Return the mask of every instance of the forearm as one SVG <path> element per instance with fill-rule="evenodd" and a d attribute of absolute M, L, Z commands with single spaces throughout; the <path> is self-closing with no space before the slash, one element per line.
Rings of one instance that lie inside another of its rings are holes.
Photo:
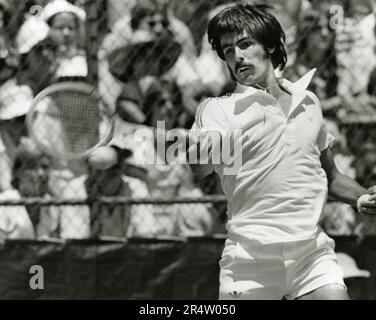
<path fill-rule="evenodd" d="M 357 208 L 357 202 L 360 196 L 368 193 L 367 189 L 358 184 L 357 182 L 350 178 L 342 174 L 337 171 L 333 176 L 329 184 L 329 196 L 334 199 L 343 202 Z"/>

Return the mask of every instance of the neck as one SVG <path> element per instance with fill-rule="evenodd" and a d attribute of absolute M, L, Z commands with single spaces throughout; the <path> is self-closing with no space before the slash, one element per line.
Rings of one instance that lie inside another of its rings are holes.
<path fill-rule="evenodd" d="M 279 87 L 277 79 L 276 79 L 273 67 L 272 68 L 271 64 L 267 71 L 264 78 L 256 84 L 252 85 L 257 89 L 260 89 L 265 91 L 269 94 L 278 99 L 279 91 Z"/>

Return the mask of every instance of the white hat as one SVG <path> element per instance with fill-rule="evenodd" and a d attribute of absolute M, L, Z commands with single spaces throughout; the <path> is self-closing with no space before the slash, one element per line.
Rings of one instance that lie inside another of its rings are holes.
<path fill-rule="evenodd" d="M 25 85 L 18 85 L 14 79 L 10 79 L 0 88 L 0 120 L 8 120 L 25 115 L 29 110 L 33 100 L 33 93 L 29 87 Z"/>
<path fill-rule="evenodd" d="M 353 278 L 360 277 L 369 278 L 370 276 L 370 272 L 366 270 L 360 270 L 357 265 L 354 259 L 348 255 L 344 253 L 336 253 L 338 263 L 342 270 L 344 279 L 349 278 Z"/>
<path fill-rule="evenodd" d="M 82 21 L 85 21 L 86 17 L 86 12 L 82 9 L 74 5 L 73 5 L 65 0 L 55 0 L 46 5 L 41 15 L 42 19 L 47 22 L 54 16 L 59 13 L 63 13 L 65 12 L 74 14 L 77 17 Z"/>
<path fill-rule="evenodd" d="M 41 41 L 47 38 L 49 31 L 49 27 L 43 20 L 38 17 L 34 16 L 29 16 L 26 20 L 21 27 L 16 37 L 16 43 L 19 54 L 25 54 L 29 52 L 33 47 Z"/>

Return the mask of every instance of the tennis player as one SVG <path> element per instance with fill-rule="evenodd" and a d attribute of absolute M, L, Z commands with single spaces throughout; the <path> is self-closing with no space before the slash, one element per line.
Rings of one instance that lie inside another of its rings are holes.
<path fill-rule="evenodd" d="M 334 163 L 330 146 L 334 139 L 326 130 L 319 100 L 307 87 L 314 74 L 313 70 L 295 83 L 276 78 L 275 69 L 284 69 L 287 59 L 284 43 L 285 35 L 280 24 L 265 5 L 236 4 L 226 8 L 211 20 L 208 29 L 209 42 L 220 58 L 225 61 L 233 78 L 238 83 L 234 93 L 220 98 L 206 100 L 198 109 L 194 128 L 204 134 L 214 131 L 227 136 L 236 129 L 242 130 L 241 140 L 242 146 L 241 152 L 242 162 L 235 175 L 226 175 L 226 165 L 192 165 L 193 171 L 199 176 L 203 177 L 215 171 L 220 177 L 228 202 L 228 236 L 220 263 L 220 299 L 348 299 L 348 295 L 334 251 L 335 243 L 319 227 L 318 222 L 328 195 L 335 199 L 357 207 L 362 214 L 376 214 L 374 187 L 368 191 L 349 178 L 341 174 Z"/>

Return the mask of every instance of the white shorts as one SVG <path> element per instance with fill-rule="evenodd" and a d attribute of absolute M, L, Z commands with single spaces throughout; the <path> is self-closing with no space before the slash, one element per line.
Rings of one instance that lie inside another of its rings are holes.
<path fill-rule="evenodd" d="M 220 263 L 220 287 L 219 300 L 226 300 L 238 299 L 245 300 L 280 300 L 284 298 L 290 300 L 298 298 L 327 285 L 339 285 L 345 287 L 341 270 L 337 263 L 337 259 L 334 250 L 336 243 L 321 230 L 314 239 L 292 242 L 282 243 L 264 244 L 248 239 L 227 240 Z"/>

